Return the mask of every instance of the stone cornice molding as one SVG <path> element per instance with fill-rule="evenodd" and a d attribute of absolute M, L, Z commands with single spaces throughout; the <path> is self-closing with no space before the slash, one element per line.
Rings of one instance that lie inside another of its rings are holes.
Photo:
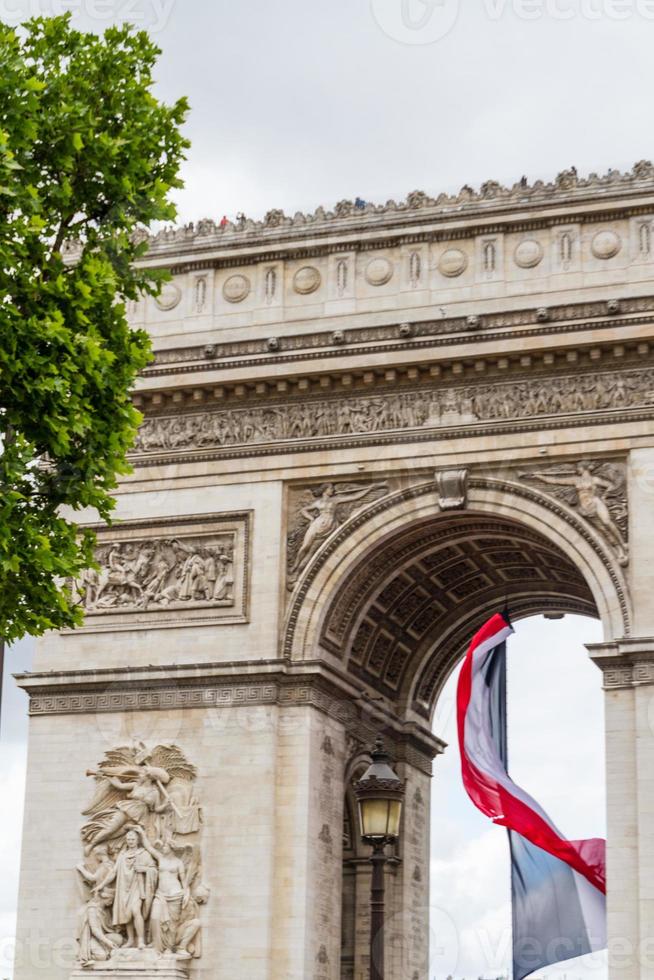
<path fill-rule="evenodd" d="M 404 721 L 378 701 L 370 699 L 346 674 L 321 661 L 310 661 L 294 664 L 281 660 L 241 661 L 218 664 L 193 664 L 15 674 L 16 683 L 29 695 L 31 716 L 79 714 L 100 714 L 132 711 L 240 708 L 263 706 L 295 707 L 311 706 L 342 723 L 349 734 L 363 744 L 370 744 L 383 729 L 393 741 L 397 758 L 431 775 L 431 760 L 445 748 L 444 743 L 427 729 L 413 722 Z"/>
<path fill-rule="evenodd" d="M 481 313 L 476 327 L 472 331 L 465 316 L 410 322 L 408 338 L 403 333 L 406 321 L 368 327 L 357 327 L 344 330 L 342 342 L 335 345 L 333 330 L 276 337 L 275 353 L 271 353 L 269 339 L 263 338 L 155 351 L 155 366 L 142 372 L 139 390 L 148 386 L 145 379 L 181 374 L 222 371 L 235 368 L 287 363 L 327 358 L 350 358 L 355 355 L 438 348 L 482 343 L 489 344 L 508 339 L 522 339 L 533 336 L 546 338 L 566 333 L 594 331 L 654 323 L 654 296 L 620 298 L 619 304 L 620 315 L 608 314 L 606 301 L 547 307 L 548 322 L 539 321 L 537 310 L 532 307 L 498 313 Z"/>
<path fill-rule="evenodd" d="M 641 686 L 654 685 L 654 637 L 625 637 L 610 642 L 586 645 L 589 654 L 594 663 L 602 670 L 604 690 L 635 688 Z"/>
<path fill-rule="evenodd" d="M 210 219 L 175 229 L 165 229 L 151 237 L 143 232 L 143 238 L 149 242 L 148 263 L 161 263 L 162 259 L 186 259 L 196 263 L 207 258 L 206 252 L 222 252 L 227 259 L 230 251 L 266 253 L 267 249 L 278 257 L 281 246 L 300 248 L 305 240 L 311 249 L 320 248 L 322 239 L 331 239 L 333 249 L 339 241 L 349 242 L 355 235 L 358 244 L 364 236 L 378 238 L 408 234 L 413 242 L 422 234 L 452 238 L 453 232 L 465 224 L 465 235 L 473 234 L 476 226 L 487 231 L 512 221 L 520 224 L 519 215 L 528 208 L 527 222 L 531 228 L 538 221 L 570 221 L 578 215 L 589 221 L 594 210 L 601 209 L 599 220 L 607 220 L 607 211 L 624 216 L 626 210 L 650 205 L 654 189 L 654 168 L 649 161 L 640 161 L 626 174 L 611 169 L 604 177 L 593 174 L 581 179 L 574 168 L 560 173 L 553 182 L 538 181 L 530 185 L 524 178 L 509 189 L 494 181 L 486 181 L 478 192 L 465 185 L 457 195 L 442 194 L 435 198 L 416 190 L 402 202 L 389 201 L 381 205 L 367 204 L 358 208 L 352 201 L 340 201 L 331 212 L 321 207 L 311 214 L 285 215 L 281 210 L 270 210 L 262 222 L 243 219 L 236 225 L 228 221 L 223 228 Z"/>

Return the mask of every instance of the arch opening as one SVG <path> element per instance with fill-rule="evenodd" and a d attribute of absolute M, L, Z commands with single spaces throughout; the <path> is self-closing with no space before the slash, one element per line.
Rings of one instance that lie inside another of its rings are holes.
<path fill-rule="evenodd" d="M 581 616 L 599 620 L 605 634 L 628 629 L 629 606 L 620 570 L 598 540 L 577 518 L 529 496 L 527 504 L 518 487 L 480 479 L 473 484 L 465 509 L 437 510 L 427 486 L 403 491 L 384 506 L 378 502 L 339 530 L 310 565 L 294 596 L 299 611 L 293 623 L 295 651 L 337 663 L 353 681 L 396 717 L 442 736 L 433 724 L 437 704 L 474 631 L 507 601 L 513 621 L 544 615 L 550 619 Z M 417 900 L 428 920 L 429 886 L 428 864 L 429 776 L 410 765 L 403 770 L 408 781 L 404 837 L 387 878 L 389 907 L 401 918 Z M 366 930 L 367 858 L 359 850 L 351 788 L 353 758 L 345 775 L 345 814 L 342 891 L 342 976 L 350 977 Z M 589 625 L 589 641 L 596 638 L 597 626 Z"/>
<path fill-rule="evenodd" d="M 320 647 L 337 657 L 357 681 L 383 695 L 398 711 L 412 710 L 429 720 L 439 693 L 476 625 L 507 602 L 513 619 L 540 614 L 556 617 L 570 613 L 598 618 L 599 614 L 592 590 L 575 561 L 543 533 L 512 518 L 469 510 L 411 520 L 362 556 L 328 604 L 320 632 Z"/>

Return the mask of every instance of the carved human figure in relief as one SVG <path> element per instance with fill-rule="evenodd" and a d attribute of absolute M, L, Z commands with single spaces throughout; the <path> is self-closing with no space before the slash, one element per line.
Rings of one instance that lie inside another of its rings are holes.
<path fill-rule="evenodd" d="M 568 475 L 562 472 L 536 471 L 525 475 L 530 479 L 553 486 L 573 488 L 576 496 L 576 508 L 581 515 L 603 531 L 616 550 L 619 563 L 624 565 L 628 564 L 628 554 L 621 530 L 613 518 L 605 498 L 606 492 L 616 491 L 616 484 L 594 472 L 587 463 L 578 462 L 575 473 Z"/>
<path fill-rule="evenodd" d="M 188 880 L 188 869 L 180 857 L 176 854 L 170 837 L 151 845 L 141 828 L 136 828 L 142 845 L 156 862 L 158 867 L 158 882 L 152 906 L 150 925 L 153 946 L 161 953 L 172 949 L 182 958 L 191 958 L 191 951 L 177 943 L 181 940 L 180 926 L 184 910 L 191 899 Z"/>
<path fill-rule="evenodd" d="M 98 552 L 99 569 L 88 569 L 82 575 L 79 586 L 87 612 L 166 607 L 178 602 L 180 606 L 193 602 L 230 604 L 233 600 L 233 543 L 226 537 L 224 543 L 210 544 L 170 539 L 141 542 L 122 542 L 100 548 Z"/>
<path fill-rule="evenodd" d="M 149 752 L 141 741 L 130 747 L 123 747 L 107 752 L 104 760 L 96 770 L 89 770 L 86 774 L 97 778 L 98 786 L 94 799 L 83 814 L 91 818 L 82 828 L 81 835 L 88 849 L 120 836 L 128 824 L 138 824 L 160 836 L 161 822 L 159 815 L 168 814 L 171 820 L 180 812 L 165 787 L 174 779 L 178 789 L 195 779 L 195 770 L 176 746 L 161 745 Z"/>
<path fill-rule="evenodd" d="M 150 914 L 155 893 L 157 874 L 155 861 L 147 849 L 141 846 L 140 835 L 136 828 L 128 832 L 125 838 L 125 847 L 120 853 L 112 870 L 107 877 L 96 885 L 95 891 L 99 896 L 108 885 L 115 883 L 112 923 L 114 927 L 125 927 L 127 932 L 127 947 L 145 948 L 146 942 L 145 924 Z"/>
<path fill-rule="evenodd" d="M 382 487 L 386 489 L 386 484 L 369 485 L 363 488 L 339 490 L 330 482 L 312 502 L 301 508 L 300 515 L 309 522 L 291 570 L 294 574 L 302 569 L 312 554 L 320 545 L 342 522 L 338 512 L 339 505 L 362 500 L 373 491 Z"/>
<path fill-rule="evenodd" d="M 123 936 L 114 929 L 112 921 L 112 910 L 114 899 L 114 891 L 110 889 L 104 889 L 95 892 L 81 911 L 78 932 L 78 957 L 83 966 L 92 966 L 95 961 L 104 961 L 110 958 L 112 951 L 123 946 Z"/>

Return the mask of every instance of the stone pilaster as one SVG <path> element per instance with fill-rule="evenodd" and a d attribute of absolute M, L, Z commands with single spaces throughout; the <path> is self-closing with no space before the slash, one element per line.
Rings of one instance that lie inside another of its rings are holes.
<path fill-rule="evenodd" d="M 589 645 L 592 660 L 603 670 L 605 696 L 607 812 L 607 897 L 610 974 L 613 980 L 646 980 L 654 976 L 654 637 L 624 639 L 610 643 Z"/>

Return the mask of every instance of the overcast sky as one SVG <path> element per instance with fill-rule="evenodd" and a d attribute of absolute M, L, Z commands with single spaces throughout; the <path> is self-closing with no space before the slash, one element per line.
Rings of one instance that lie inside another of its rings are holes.
<path fill-rule="evenodd" d="M 435 194 L 493 178 L 509 184 L 523 176 L 546 179 L 574 164 L 582 172 L 627 169 L 637 160 L 654 156 L 651 137 L 653 0 L 467 0 L 328 0 L 69 0 L 77 26 L 100 31 L 109 21 L 130 20 L 153 31 L 164 53 L 158 71 L 160 95 L 168 100 L 187 94 L 193 107 L 186 130 L 193 143 L 185 169 L 186 188 L 178 194 L 181 221 L 245 212 L 254 218 L 277 206 L 290 214 L 358 195 L 376 202 L 402 198 L 416 188 Z M 603 825 L 600 679 L 580 644 L 598 638 L 596 623 L 571 620 L 542 629 L 524 624 L 510 656 L 513 771 L 571 835 L 600 834 Z M 433 861 L 434 903 L 441 910 L 433 975 L 488 976 L 505 968 L 508 918 L 508 865 L 504 833 L 477 816 L 459 788 L 454 751 L 438 767 Z M 12 931 L 24 758 L 24 701 L 17 695 L 8 701 L 0 755 L 3 801 L 0 816 L 0 978 L 10 974 L 6 954 Z M 12 22 L 31 12 L 53 13 L 67 6 L 66 0 L 0 0 L 0 17 Z M 29 655 L 29 645 L 12 654 L 11 668 L 18 670 Z M 457 962 L 451 962 L 455 943 L 444 940 L 450 929 L 459 938 Z"/>

